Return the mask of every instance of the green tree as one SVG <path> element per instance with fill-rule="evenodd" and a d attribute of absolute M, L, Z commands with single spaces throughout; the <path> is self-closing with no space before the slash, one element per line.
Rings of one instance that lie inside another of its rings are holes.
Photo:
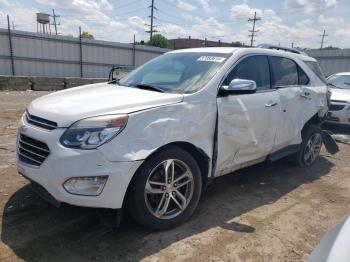
<path fill-rule="evenodd" d="M 153 34 L 152 40 L 148 42 L 148 45 L 164 48 L 168 48 L 169 44 L 167 38 L 166 39 L 163 35 L 159 34 L 155 34 L 154 36 Z"/>
<path fill-rule="evenodd" d="M 231 45 L 233 47 L 243 47 L 244 45 L 244 44 L 238 41 L 234 42 L 232 42 Z"/>
<path fill-rule="evenodd" d="M 341 49 L 337 47 L 333 47 L 332 45 L 322 48 L 325 50 L 336 50 Z"/>
<path fill-rule="evenodd" d="M 94 39 L 94 36 L 88 32 L 86 31 L 85 31 L 81 33 L 81 37 L 83 38 L 90 39 L 90 40 Z"/>

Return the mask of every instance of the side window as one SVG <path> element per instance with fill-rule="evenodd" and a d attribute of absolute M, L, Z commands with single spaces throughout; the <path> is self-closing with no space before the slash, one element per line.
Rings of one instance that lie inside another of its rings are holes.
<path fill-rule="evenodd" d="M 271 64 L 271 68 L 273 73 L 273 77 L 272 86 L 275 87 L 280 87 L 298 85 L 299 81 L 298 76 L 298 67 L 296 63 L 290 59 L 281 57 L 274 57 L 274 56 L 270 58 Z"/>
<path fill-rule="evenodd" d="M 304 61 L 307 66 L 314 72 L 312 73 L 315 73 L 322 82 L 327 83 L 327 81 L 322 70 L 317 62 L 311 61 Z"/>
<path fill-rule="evenodd" d="M 258 90 L 265 90 L 270 89 L 270 78 L 269 65 L 267 56 L 260 55 L 256 56 L 252 56 L 245 58 L 229 73 L 228 77 L 224 80 L 224 85 L 228 85 L 234 79 L 241 79 L 252 80 L 256 82 Z"/>
<path fill-rule="evenodd" d="M 308 77 L 304 71 L 298 66 L 299 81 L 299 85 L 307 85 L 309 82 L 310 81 Z"/>

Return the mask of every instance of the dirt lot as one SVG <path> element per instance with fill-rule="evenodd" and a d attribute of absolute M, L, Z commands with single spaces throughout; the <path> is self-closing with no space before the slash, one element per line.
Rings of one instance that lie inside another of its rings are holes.
<path fill-rule="evenodd" d="M 1 229 L 0 256 L 1 261 L 154 261 L 305 261 L 320 237 L 350 211 L 350 145 L 340 144 L 341 152 L 334 156 L 329 156 L 323 149 L 321 158 L 313 167 L 302 169 L 291 166 L 287 161 L 283 160 L 270 165 L 264 164 L 252 167 L 218 179 L 210 186 L 193 217 L 185 224 L 176 229 L 165 232 L 152 232 L 139 226 L 126 217 L 120 229 L 114 230 L 104 227 L 100 224 L 94 209 L 90 209 L 67 206 L 57 209 L 46 204 L 33 193 L 25 179 L 17 174 L 15 164 L 15 136 L 18 120 L 28 103 L 33 99 L 44 94 L 43 92 L 2 92 L 0 96 L 0 220 Z M 338 129 L 337 132 L 349 132 L 344 129 Z"/>

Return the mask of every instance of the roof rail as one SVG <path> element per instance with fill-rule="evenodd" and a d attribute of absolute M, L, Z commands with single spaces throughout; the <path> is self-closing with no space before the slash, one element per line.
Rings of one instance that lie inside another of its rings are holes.
<path fill-rule="evenodd" d="M 305 53 L 299 50 L 293 48 L 283 47 L 278 45 L 266 44 L 262 44 L 258 45 L 258 48 L 273 49 L 277 50 L 281 50 L 294 53 L 299 54 L 304 54 L 305 56 Z"/>

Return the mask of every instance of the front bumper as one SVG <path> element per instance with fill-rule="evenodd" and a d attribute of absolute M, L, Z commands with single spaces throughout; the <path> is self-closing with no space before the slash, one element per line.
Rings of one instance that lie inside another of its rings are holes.
<path fill-rule="evenodd" d="M 65 129 L 61 128 L 49 131 L 26 124 L 22 118 L 20 126 L 25 125 L 25 128 L 20 128 L 19 132 L 27 136 L 40 141 L 46 143 L 51 152 L 43 163 L 38 167 L 25 163 L 17 158 L 17 167 L 19 172 L 25 177 L 41 186 L 57 201 L 79 206 L 116 209 L 122 207 L 125 194 L 132 177 L 143 161 L 121 162 L 111 162 L 98 150 L 81 150 L 65 148 L 58 142 Z M 100 196 L 90 196 L 74 195 L 67 192 L 62 186 L 65 181 L 72 177 L 81 177 L 84 176 L 108 176 L 108 179 Z"/>
<path fill-rule="evenodd" d="M 334 123 L 350 125 L 350 105 L 349 103 L 345 104 L 341 103 L 332 103 L 332 105 L 341 106 L 339 107 L 345 106 L 340 110 L 331 110 L 329 111 L 329 115 L 326 121 L 326 122 L 330 123 Z"/>

